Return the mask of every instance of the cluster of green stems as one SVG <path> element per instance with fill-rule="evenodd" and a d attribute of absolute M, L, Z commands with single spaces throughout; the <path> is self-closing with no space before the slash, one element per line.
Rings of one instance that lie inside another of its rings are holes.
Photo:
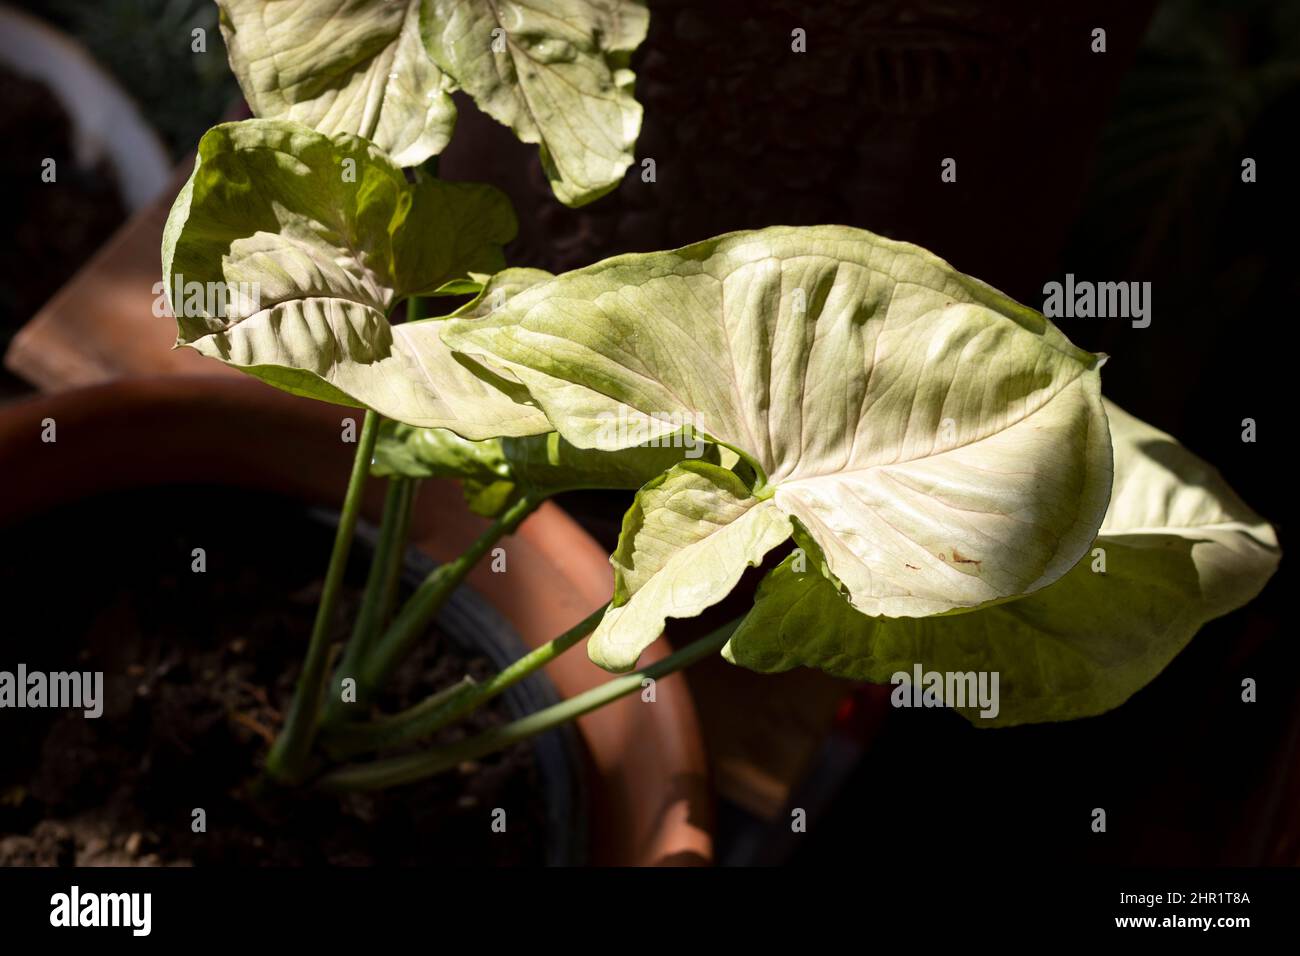
<path fill-rule="evenodd" d="M 350 637 L 333 669 L 330 638 L 380 424 L 377 413 L 366 411 L 303 668 L 282 729 L 267 757 L 266 770 L 271 779 L 284 784 L 314 783 L 331 790 L 369 790 L 413 782 L 505 748 L 574 719 L 641 688 L 646 678 L 659 679 L 722 647 L 735 625 L 728 625 L 644 669 L 615 678 L 573 698 L 447 746 L 386 755 L 392 748 L 408 749 L 468 715 L 582 641 L 599 623 L 605 607 L 479 684 L 467 678 L 396 714 L 372 715 L 373 700 L 386 679 L 427 633 L 439 610 L 482 557 L 538 507 L 540 500 L 525 496 L 502 513 L 459 557 L 434 569 L 398 610 L 396 604 L 418 478 L 393 477 L 389 481 L 375 551 Z M 355 680 L 355 700 L 345 703 L 342 689 L 344 678 Z"/>
<path fill-rule="evenodd" d="M 266 774 L 277 783 L 295 785 L 310 781 L 331 790 L 369 790 L 413 782 L 503 749 L 575 719 L 641 688 L 645 679 L 659 679 L 721 648 L 736 625 L 727 625 L 649 667 L 613 679 L 578 696 L 451 745 L 410 752 L 410 748 L 460 720 L 577 645 L 594 630 L 606 610 L 603 606 L 562 634 L 535 649 L 481 684 L 467 677 L 398 713 L 372 715 L 374 698 L 392 672 L 428 632 L 439 611 L 480 560 L 505 536 L 512 533 L 543 501 L 526 495 L 508 507 L 459 557 L 433 570 L 400 607 L 396 609 L 410 524 L 419 478 L 389 477 L 375 552 L 351 634 L 333 669 L 330 636 L 379 431 L 380 415 L 366 410 L 303 667 L 282 728 L 266 759 Z M 408 320 L 426 318 L 428 301 L 418 296 L 407 300 Z M 355 681 L 355 699 L 344 702 L 343 680 Z M 423 165 L 427 174 L 437 176 L 437 157 Z M 406 752 L 384 755 L 397 747 Z"/>

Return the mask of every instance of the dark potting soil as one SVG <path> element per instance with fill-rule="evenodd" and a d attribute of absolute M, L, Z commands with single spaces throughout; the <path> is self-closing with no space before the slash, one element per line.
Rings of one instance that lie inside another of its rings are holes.
<path fill-rule="evenodd" d="M 534 750 L 524 745 L 421 783 L 374 794 L 326 795 L 305 790 L 258 792 L 255 777 L 289 700 L 310 629 L 334 530 L 297 503 L 223 488 L 186 487 L 114 494 L 0 532 L 0 593 L 11 625 L 0 641 L 0 671 L 103 671 L 103 715 L 90 720 L 79 710 L 0 708 L 0 865 L 525 865 L 545 862 L 547 817 Z M 435 631 L 394 679 L 382 707 L 403 707 L 470 674 L 480 679 L 494 670 L 487 660 L 462 653 Z M 364 581 L 368 548 L 356 542 L 334 637 L 343 641 Z M 451 741 L 510 719 L 500 699 L 440 738 Z M 506 809 L 507 832 L 493 832 L 493 809 Z M 194 548 L 205 549 L 206 572 L 192 571 Z M 207 832 L 194 832 L 195 809 L 204 810 Z"/>

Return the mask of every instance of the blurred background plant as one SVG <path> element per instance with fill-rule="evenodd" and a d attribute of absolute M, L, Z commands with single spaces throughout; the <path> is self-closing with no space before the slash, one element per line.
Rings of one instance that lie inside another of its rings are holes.
<path fill-rule="evenodd" d="M 1152 281 L 1158 318 L 1171 334 L 1134 334 L 1119 324 L 1064 320 L 1061 327 L 1082 345 L 1117 357 L 1107 370 L 1107 391 L 1121 403 L 1141 403 L 1149 420 L 1191 442 L 1211 461 L 1225 461 L 1240 453 L 1241 418 L 1286 405 L 1283 379 L 1269 374 L 1261 347 L 1280 319 L 1279 307 L 1300 300 L 1300 271 L 1293 265 L 1290 214 L 1300 207 L 1300 181 L 1275 158 L 1289 155 L 1300 110 L 1300 0 L 1168 0 L 1157 7 L 1139 54 L 1120 89 L 1099 142 L 1091 179 L 1060 266 L 1084 279 L 1117 278 Z M 1238 490 L 1248 501 L 1272 495 L 1277 476 L 1261 469 L 1247 471 Z M 1256 160 L 1256 183 L 1242 182 L 1243 159 Z M 1154 387 L 1154 369 L 1161 369 L 1163 387 Z"/>
<path fill-rule="evenodd" d="M 45 19 L 77 39 L 125 88 L 160 135 L 174 158 L 179 159 L 194 147 L 202 133 L 220 117 L 239 96 L 238 86 L 228 66 L 224 44 L 218 26 L 218 9 L 213 0 L 18 0 L 17 5 Z M 192 51 L 193 30 L 204 30 L 205 54 Z"/>
<path fill-rule="evenodd" d="M 134 155 L 115 169 L 112 158 L 96 147 L 88 157 L 77 145 L 86 136 L 59 96 L 43 80 L 12 64 L 0 64 L 0 134 L 7 146 L 0 158 L 0 176 L 12 187 L 7 196 L 7 241 L 0 252 L 0 352 L 7 348 L 12 335 L 40 309 L 112 235 L 133 207 L 120 182 L 123 171 L 145 177 L 160 161 L 179 162 L 193 149 L 201 133 L 239 101 L 239 89 L 228 67 L 215 4 L 209 0 L 17 0 L 5 7 L 35 16 L 80 46 L 140 109 L 149 139 L 155 133 L 168 155 L 162 156 L 153 142 L 153 156 Z M 129 136 L 115 118 L 98 117 L 92 138 Z M 0 372 L 0 394 L 20 394 L 23 384 Z M 59 188 L 52 188 L 40 174 L 47 159 L 55 160 Z M 5 46 L 21 59 L 24 40 L 15 35 Z M 201 31 L 203 52 L 194 51 L 196 29 Z M 157 186 L 164 187 L 166 172 Z"/>
<path fill-rule="evenodd" d="M 1242 258 L 1242 236 L 1227 237 L 1215 229 L 1227 214 L 1234 179 L 1223 175 L 1224 166 L 1238 166 L 1249 147 L 1284 123 L 1294 131 L 1296 97 L 1300 90 L 1300 3 L 1275 0 L 1170 0 L 1157 8 L 1139 58 L 1123 84 L 1101 141 L 1087 212 L 1079 225 L 1082 238 L 1098 230 L 1098 216 L 1106 219 L 1107 250 L 1139 271 L 1170 265 L 1186 269 L 1223 261 L 1222 252 Z"/>

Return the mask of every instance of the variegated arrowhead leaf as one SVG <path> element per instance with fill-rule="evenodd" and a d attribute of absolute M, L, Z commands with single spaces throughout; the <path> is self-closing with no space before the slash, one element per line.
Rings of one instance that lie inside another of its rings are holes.
<path fill-rule="evenodd" d="M 295 394 L 372 408 L 387 417 L 418 425 L 450 428 L 470 438 L 533 434 L 550 429 L 538 409 L 523 402 L 521 388 L 511 397 L 454 357 L 441 338 L 442 323 L 389 324 L 389 313 L 403 297 L 428 293 L 469 272 L 494 272 L 502 263 L 501 245 L 513 237 L 516 225 L 507 199 L 492 187 L 419 178 L 413 186 L 385 154 L 368 141 L 344 133 L 330 138 L 293 122 L 254 120 L 217 126 L 202 138 L 195 170 L 171 211 L 164 233 L 163 266 L 167 294 L 178 323 L 179 342 Z"/>
<path fill-rule="evenodd" d="M 716 441 L 742 453 L 758 474 L 749 507 L 798 519 L 815 539 L 857 610 L 873 615 L 918 617 L 983 606 L 1037 591 L 1070 570 L 1091 542 L 1105 511 L 1111 483 L 1110 445 L 1099 393 L 1098 357 L 1076 348 L 1045 318 L 957 271 L 922 249 L 844 227 L 777 228 L 729 235 L 667 253 L 624 255 L 528 289 L 490 318 L 452 322 L 446 337 L 453 347 L 517 376 L 564 437 L 579 447 L 617 448 L 672 431 L 685 419 Z M 661 614 L 628 587 L 629 599 L 591 641 L 593 654 L 607 663 L 626 665 Z M 727 562 L 723 569 L 692 563 L 696 574 L 718 581 L 733 580 L 757 549 L 713 548 L 707 559 Z"/>
<path fill-rule="evenodd" d="M 799 573 L 793 555 L 764 579 L 754 607 L 723 650 L 728 660 L 767 673 L 806 664 L 849 678 L 884 683 L 900 672 L 910 678 L 917 663 L 928 673 L 998 672 L 998 714 L 982 718 L 968 700 L 960 711 L 978 726 L 1001 726 L 1097 715 L 1121 704 L 1160 673 L 1203 624 L 1252 600 L 1272 574 L 1280 557 L 1275 531 L 1234 494 L 1216 471 L 1166 435 L 1107 402 L 1115 461 L 1114 491 L 1093 550 L 1060 580 L 1028 597 L 967 613 L 921 619 L 870 617 L 858 613 L 811 561 Z"/>
<path fill-rule="evenodd" d="M 454 126 L 456 111 L 450 95 L 456 84 L 433 61 L 420 38 L 420 0 L 220 0 L 221 26 L 232 67 L 252 111 L 258 117 L 299 122 L 325 134 L 352 133 L 373 141 L 401 166 L 416 166 L 445 148 Z"/>
<path fill-rule="evenodd" d="M 511 128 L 522 142 L 539 144 L 541 160 L 556 196 L 568 206 L 581 206 L 612 190 L 630 164 L 643 110 L 633 97 L 629 55 L 645 37 L 649 17 L 642 0 L 549 0 L 544 6 L 519 0 L 425 0 L 421 23 L 428 54 L 492 117 Z"/>

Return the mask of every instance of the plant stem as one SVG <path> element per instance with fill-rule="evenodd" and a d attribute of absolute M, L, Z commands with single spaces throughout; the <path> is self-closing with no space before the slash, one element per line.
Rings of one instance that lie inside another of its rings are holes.
<path fill-rule="evenodd" d="M 573 698 L 447 747 L 368 763 L 345 766 L 325 775 L 319 782 L 323 788 L 334 791 L 371 790 L 414 782 L 455 767 L 464 761 L 477 759 L 571 721 L 641 688 L 645 679 L 658 679 L 685 667 L 722 648 L 738 624 L 738 620 L 729 623 L 651 666 L 609 681 Z"/>
<path fill-rule="evenodd" d="M 324 704 L 322 723 L 334 723 L 342 718 L 346 707 L 342 700 L 341 681 L 347 677 L 353 677 L 380 630 L 388 621 L 401 572 L 416 480 L 399 476 L 389 480 L 380 529 L 362 600 L 352 632 L 331 684 L 331 692 Z"/>
<path fill-rule="evenodd" d="M 525 655 L 482 684 L 467 682 L 437 693 L 401 712 L 369 723 L 341 728 L 325 745 L 329 753 L 338 759 L 428 737 L 494 698 L 558 657 L 593 631 L 606 611 L 603 606 L 561 635 Z"/>
<path fill-rule="evenodd" d="M 392 617 L 398 596 L 405 559 L 406 549 L 415 501 L 419 488 L 419 479 L 403 479 L 402 483 L 406 486 L 400 505 L 400 509 L 395 530 L 394 544 L 389 571 L 381 594 L 376 626 L 373 633 L 367 638 L 366 652 L 383 628 L 387 626 Z"/>
<path fill-rule="evenodd" d="M 370 697 L 428 627 L 437 612 L 477 563 L 501 538 L 510 533 L 539 505 L 541 501 L 525 497 L 514 503 L 456 559 L 440 566 L 430 574 L 403 606 L 390 626 L 361 662 L 357 678 L 359 699 Z"/>
<path fill-rule="evenodd" d="M 267 757 L 266 768 L 271 777 L 284 782 L 293 783 L 300 779 L 314 737 L 317 718 L 326 681 L 329 659 L 329 633 L 341 587 L 378 431 L 379 416 L 372 410 L 367 410 L 359 437 L 341 514 L 304 664 L 284 726 Z"/>

